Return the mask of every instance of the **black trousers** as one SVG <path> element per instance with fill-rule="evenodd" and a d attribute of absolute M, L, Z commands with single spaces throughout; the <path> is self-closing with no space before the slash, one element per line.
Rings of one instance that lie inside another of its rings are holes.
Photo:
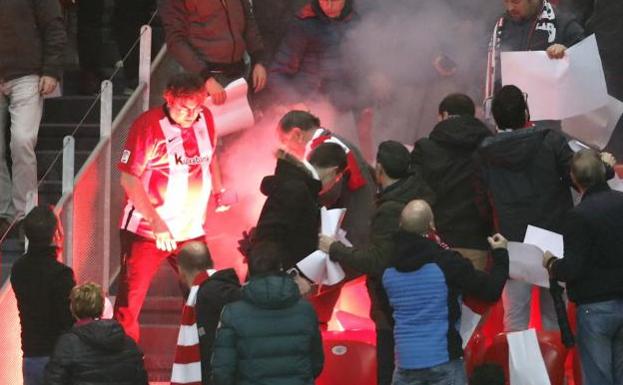
<path fill-rule="evenodd" d="M 393 330 L 389 329 L 380 329 L 376 328 L 376 340 L 377 344 L 376 348 L 377 354 L 377 385 L 391 385 L 394 368 L 394 339 Z"/>
<path fill-rule="evenodd" d="M 96 74 L 101 64 L 101 55 L 103 44 L 103 17 L 105 9 L 105 4 L 104 0 L 76 0 L 77 10 L 77 44 L 80 67 L 83 71 Z"/>

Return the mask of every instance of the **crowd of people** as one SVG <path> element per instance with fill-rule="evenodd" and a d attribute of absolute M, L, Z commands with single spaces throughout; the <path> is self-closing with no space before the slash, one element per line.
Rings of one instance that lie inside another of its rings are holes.
<path fill-rule="evenodd" d="M 310 385 L 321 374 L 324 362 L 321 332 L 327 325 L 344 283 L 365 274 L 376 333 L 377 385 L 468 384 L 459 325 L 462 304 L 477 300 L 488 305 L 503 299 L 505 332 L 526 330 L 530 319 L 532 284 L 509 278 L 508 241 L 522 242 L 529 224 L 563 234 L 565 246 L 564 260 L 546 252 L 542 263 L 553 280 L 565 282 L 569 299 L 577 304 L 577 337 L 585 385 L 617 385 L 623 382 L 623 194 L 608 187 L 616 160 L 612 154 L 586 149 L 574 154 L 558 122 L 532 122 L 525 93 L 515 85 L 502 85 L 498 69 L 501 50 L 544 50 L 553 61 L 565 57 L 565 50 L 586 35 L 581 23 L 546 0 L 504 0 L 506 12 L 494 26 L 486 78 L 494 127 L 482 121 L 482 113 L 468 94 L 452 92 L 436 102 L 438 123 L 417 135 L 412 152 L 398 140 L 384 140 L 378 145 L 372 166 L 353 142 L 327 128 L 311 111 L 290 106 L 324 98 L 338 110 L 351 110 L 356 117 L 374 101 L 351 86 L 360 77 L 355 62 L 346 68 L 342 50 L 373 5 L 346 0 L 312 0 L 307 4 L 277 7 L 271 23 L 263 3 L 243 0 L 160 0 L 158 4 L 168 48 L 185 72 L 171 76 L 164 92 L 164 103 L 141 114 L 133 123 L 119 160 L 120 183 L 128 198 L 121 218 L 121 270 L 113 320 L 101 320 L 104 297 L 101 288 L 91 282 L 76 286 L 71 269 L 56 261 L 60 251 L 58 220 L 50 208 L 37 207 L 26 214 L 23 196 L 32 178 L 21 179 L 19 158 L 24 152 L 13 150 L 13 198 L 2 218 L 21 220 L 29 245 L 26 253 L 13 267 L 11 277 L 22 324 L 23 373 L 25 384 L 99 383 L 147 384 L 141 350 L 139 317 L 145 296 L 162 261 L 167 259 L 187 289 L 170 383 L 227 385 L 273 383 Z M 264 178 L 259 189 L 267 197 L 255 227 L 244 233 L 239 248 L 249 268 L 244 284 L 231 267 L 216 271 L 206 241 L 205 223 L 208 203 L 213 194 L 218 136 L 212 112 L 204 104 L 209 95 L 215 104 L 227 103 L 226 85 L 241 77 L 248 79 L 253 108 L 284 110 L 275 130 L 281 144 L 274 174 Z M 36 34 L 27 68 L 0 58 L 0 104 L 11 112 L 11 132 L 18 132 L 20 119 L 34 113 L 16 100 L 22 83 L 29 80 L 32 103 L 39 103 L 58 78 L 58 48 L 64 39 L 58 29 L 58 5 L 49 0 L 47 12 L 31 10 L 34 31 L 58 31 Z M 345 270 L 345 281 L 333 286 L 317 285 L 296 264 L 318 249 Z M 321 207 L 347 209 L 341 226 L 348 241 L 321 234 Z M 558 330 L 559 324 L 550 293 L 539 287 L 543 329 Z M 469 384 L 497 384 L 504 379 L 498 367 L 485 366 L 475 370 Z M 429 63 L 440 76 L 452 76 L 458 64 L 442 53 Z M 369 74 L 371 95 L 383 96 L 390 81 L 381 70 Z M 291 22 L 277 34 L 270 26 L 291 17 Z M 574 208 L 572 189 L 582 197 Z M 6 51 L 1 33 L 0 55 Z"/>

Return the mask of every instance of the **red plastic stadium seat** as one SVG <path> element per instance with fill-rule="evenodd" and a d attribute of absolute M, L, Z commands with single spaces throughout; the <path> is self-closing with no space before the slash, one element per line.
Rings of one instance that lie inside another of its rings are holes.
<path fill-rule="evenodd" d="M 554 332 L 544 332 L 538 331 L 537 336 L 540 349 L 543 356 L 548 374 L 552 385 L 564 385 L 564 372 L 567 350 L 561 343 L 559 334 Z M 487 349 L 480 364 L 487 363 L 494 363 L 499 365 L 504 369 L 506 385 L 509 385 L 509 354 L 507 338 L 505 333 L 501 333 L 494 337 L 493 342 Z"/>
<path fill-rule="evenodd" d="M 316 382 L 317 385 L 376 385 L 376 349 L 374 345 L 369 342 L 374 339 L 374 331 L 365 330 L 357 331 L 349 330 L 338 332 L 323 332 L 323 340 L 325 359 L 323 372 Z"/>

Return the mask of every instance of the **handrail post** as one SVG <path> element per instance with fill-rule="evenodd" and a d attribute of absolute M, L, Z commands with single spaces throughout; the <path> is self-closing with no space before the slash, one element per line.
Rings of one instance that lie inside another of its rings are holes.
<path fill-rule="evenodd" d="M 100 128 L 100 142 L 103 142 L 105 146 L 102 155 L 103 168 L 102 189 L 103 193 L 102 202 L 102 227 L 103 225 L 102 233 L 102 286 L 107 293 L 109 289 L 110 271 L 111 222 L 111 166 L 112 162 L 111 155 L 111 144 L 110 140 L 112 129 L 112 124 L 113 114 L 112 110 L 113 100 L 113 84 L 108 80 L 101 82 L 101 91 Z"/>
<path fill-rule="evenodd" d="M 149 108 L 150 90 L 151 60 L 152 30 L 149 25 L 143 25 L 140 30 L 140 44 L 139 67 L 139 81 L 145 84 L 142 96 L 142 110 L 145 111 Z"/>
<path fill-rule="evenodd" d="M 75 147 L 75 141 L 73 136 L 65 136 L 63 140 L 62 187 L 62 194 L 73 194 L 74 189 Z M 74 208 L 73 197 L 68 200 L 66 205 L 64 208 L 66 221 L 64 227 L 64 233 L 65 243 L 64 247 L 65 263 L 72 268 L 73 262 L 73 236 Z"/>

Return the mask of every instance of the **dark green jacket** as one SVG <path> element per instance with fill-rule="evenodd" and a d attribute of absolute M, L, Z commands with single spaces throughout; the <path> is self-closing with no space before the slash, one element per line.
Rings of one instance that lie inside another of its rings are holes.
<path fill-rule="evenodd" d="M 311 305 L 300 296 L 297 286 L 291 278 L 284 274 L 254 277 L 243 287 L 242 300 L 226 305 L 223 310 L 219 327 L 217 331 L 214 352 L 212 357 L 213 383 L 217 385 L 313 385 L 314 379 L 319 376 L 322 370 L 324 358 L 321 338 L 316 315 Z"/>
<path fill-rule="evenodd" d="M 346 266 L 368 275 L 367 284 L 368 290 L 371 300 L 371 317 L 375 322 L 378 328 L 389 328 L 391 322 L 387 316 L 387 310 L 383 304 L 387 303 L 386 297 L 383 291 L 380 276 L 389 263 L 394 253 L 394 235 L 399 229 L 400 215 L 406 204 L 412 200 L 423 199 L 431 205 L 434 203 L 434 193 L 422 178 L 417 174 L 401 180 L 386 188 L 379 196 L 377 203 L 377 209 L 373 215 L 371 227 L 369 244 L 365 248 L 348 247 L 339 242 L 335 242 L 331 245 L 330 252 L 331 259 L 337 261 Z"/>

